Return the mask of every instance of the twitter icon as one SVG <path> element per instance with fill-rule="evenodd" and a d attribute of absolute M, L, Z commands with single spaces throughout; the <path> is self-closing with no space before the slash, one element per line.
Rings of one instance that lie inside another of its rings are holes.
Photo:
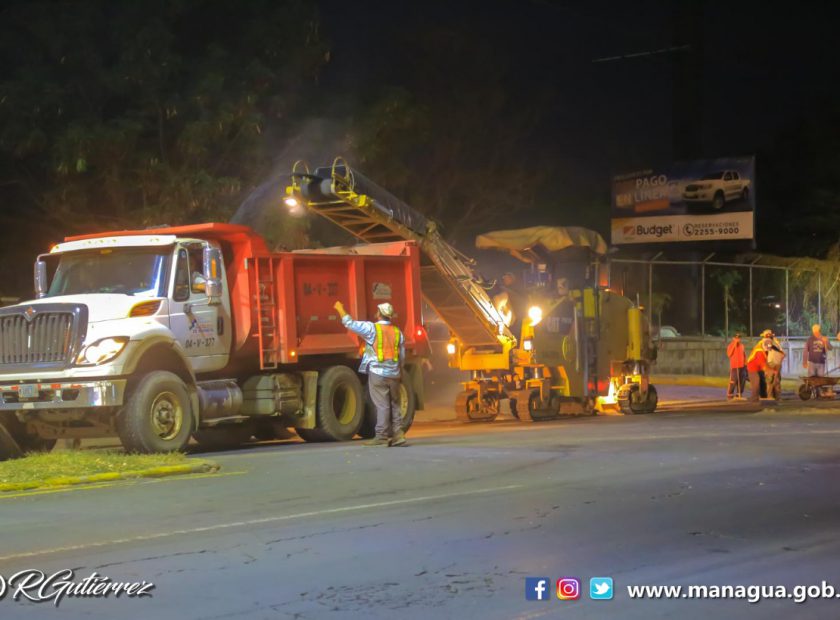
<path fill-rule="evenodd" d="M 594 577 L 590 579 L 590 598 L 594 600 L 609 600 L 613 599 L 613 579 L 610 577 Z"/>

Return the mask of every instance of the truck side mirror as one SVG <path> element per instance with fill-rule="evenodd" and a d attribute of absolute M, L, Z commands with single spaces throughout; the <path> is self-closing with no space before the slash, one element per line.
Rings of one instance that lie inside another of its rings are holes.
<path fill-rule="evenodd" d="M 34 265 L 34 285 L 36 297 L 40 299 L 46 296 L 48 289 L 48 279 L 46 262 L 42 260 L 37 260 Z"/>
<path fill-rule="evenodd" d="M 219 249 L 207 246 L 203 250 L 203 267 L 205 282 L 205 292 L 207 296 L 209 304 L 213 305 L 221 303 L 223 291 L 221 275 L 222 271 L 222 255 Z"/>

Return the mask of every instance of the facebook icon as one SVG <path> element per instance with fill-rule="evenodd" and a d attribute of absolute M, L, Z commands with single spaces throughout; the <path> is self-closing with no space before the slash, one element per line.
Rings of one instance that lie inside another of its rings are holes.
<path fill-rule="evenodd" d="M 526 600 L 533 600 L 546 601 L 550 599 L 549 592 L 549 582 L 548 578 L 542 577 L 526 577 L 525 582 L 525 592 Z"/>

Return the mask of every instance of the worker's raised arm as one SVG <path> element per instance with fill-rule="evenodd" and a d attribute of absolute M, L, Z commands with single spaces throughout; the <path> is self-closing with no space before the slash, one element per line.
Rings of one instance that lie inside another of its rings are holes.
<path fill-rule="evenodd" d="M 340 317 L 343 325 L 350 331 L 358 335 L 366 342 L 370 344 L 375 340 L 376 333 L 376 329 L 373 323 L 366 321 L 354 321 L 348 313 L 341 302 L 337 301 L 334 306 Z"/>

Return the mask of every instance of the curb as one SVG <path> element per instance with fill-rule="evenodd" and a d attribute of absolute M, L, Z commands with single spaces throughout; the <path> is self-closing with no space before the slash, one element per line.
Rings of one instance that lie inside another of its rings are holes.
<path fill-rule="evenodd" d="M 671 385 L 689 387 L 701 387 L 718 388 L 724 390 L 727 388 L 729 382 L 728 377 L 709 376 L 697 375 L 667 375 L 669 374 L 657 375 L 653 374 L 650 379 L 650 382 L 656 385 Z M 782 386 L 783 390 L 796 390 L 800 382 L 798 379 L 793 379 L 789 377 L 783 377 L 782 382 Z"/>
<path fill-rule="evenodd" d="M 38 481 L 14 483 L 0 483 L 0 493 L 14 491 L 22 491 L 46 488 L 51 488 L 138 478 L 159 478 L 171 476 L 201 473 L 209 473 L 218 471 L 220 467 L 217 463 L 206 461 L 194 464 L 162 466 L 140 470 L 133 470 L 121 472 L 107 472 L 85 476 L 73 476 L 59 477 Z"/>

